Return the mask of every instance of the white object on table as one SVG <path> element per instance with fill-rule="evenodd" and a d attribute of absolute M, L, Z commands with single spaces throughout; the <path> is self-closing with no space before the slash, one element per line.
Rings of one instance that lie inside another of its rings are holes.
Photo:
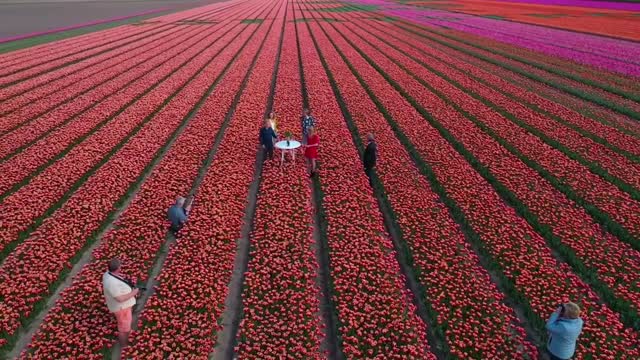
<path fill-rule="evenodd" d="M 284 162 L 285 153 L 289 152 L 292 156 L 293 161 L 295 161 L 295 150 L 299 148 L 302 144 L 298 141 L 294 140 L 283 140 L 276 143 L 275 147 L 281 150 L 281 167 Z M 289 144 L 286 143 L 289 142 Z"/>

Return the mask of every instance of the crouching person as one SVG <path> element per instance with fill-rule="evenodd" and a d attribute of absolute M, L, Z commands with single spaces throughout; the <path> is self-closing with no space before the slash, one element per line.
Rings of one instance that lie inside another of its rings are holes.
<path fill-rule="evenodd" d="M 107 306 L 110 312 L 114 313 L 117 322 L 118 334 L 118 339 L 122 348 L 126 347 L 128 343 L 128 338 L 131 331 L 132 317 L 132 310 L 136 303 L 136 296 L 139 291 L 135 286 L 125 279 L 120 271 L 121 263 L 119 259 L 111 259 L 108 265 L 108 271 L 104 273 L 102 281 L 103 285 L 103 291 Z"/>

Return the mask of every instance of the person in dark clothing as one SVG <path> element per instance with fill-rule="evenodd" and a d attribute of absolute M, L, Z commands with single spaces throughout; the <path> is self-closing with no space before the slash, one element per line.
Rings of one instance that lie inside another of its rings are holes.
<path fill-rule="evenodd" d="M 368 141 L 364 154 L 363 160 L 365 172 L 369 179 L 370 185 L 372 185 L 371 177 L 372 171 L 376 165 L 377 155 L 377 145 L 374 139 L 374 135 L 370 133 L 367 137 Z"/>
<path fill-rule="evenodd" d="M 315 127 L 315 120 L 311 114 L 311 112 L 309 108 L 304 108 L 302 117 L 301 118 L 302 138 L 302 142 L 303 144 L 307 144 L 308 136 L 308 129 L 311 127 Z"/>
<path fill-rule="evenodd" d="M 175 204 L 169 208 L 167 213 L 168 219 L 171 223 L 170 228 L 174 235 L 177 235 L 178 231 L 182 228 L 187 220 L 188 214 L 191 207 L 191 203 L 185 206 L 186 199 L 180 195 L 176 200 Z"/>
<path fill-rule="evenodd" d="M 274 146 L 273 139 L 277 139 L 277 135 L 273 129 L 269 120 L 265 120 L 264 124 L 260 131 L 259 137 L 261 146 L 262 146 L 264 155 L 263 157 L 263 161 L 267 159 L 267 155 L 271 159 L 273 159 L 273 150 Z"/>

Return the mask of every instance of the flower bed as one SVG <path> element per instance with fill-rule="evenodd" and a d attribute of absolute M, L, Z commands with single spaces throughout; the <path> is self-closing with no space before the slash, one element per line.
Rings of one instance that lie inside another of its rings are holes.
<path fill-rule="evenodd" d="M 311 107 L 321 111 L 321 117 L 317 118 L 321 146 L 319 151 L 321 204 L 326 227 L 321 230 L 328 243 L 333 296 L 339 321 L 339 334 L 345 358 L 373 357 L 383 355 L 388 358 L 415 359 L 435 358 L 426 340 L 425 325 L 420 319 L 406 289 L 389 235 L 385 231 L 381 215 L 373 197 L 357 153 L 349 138 L 349 134 L 337 103 L 334 98 L 329 80 L 322 67 L 321 57 L 311 45 L 313 41 L 307 28 L 308 23 L 299 23 L 298 32 L 300 44 L 310 44 L 301 48 L 304 76 Z"/>
<path fill-rule="evenodd" d="M 255 215 L 254 229 L 250 237 L 250 260 L 245 275 L 243 299 L 243 318 L 238 334 L 237 357 L 242 358 L 263 358 L 277 354 L 294 355 L 306 359 L 322 359 L 320 348 L 323 327 L 320 317 L 320 290 L 316 282 L 318 267 L 314 252 L 315 245 L 313 237 L 311 198 L 311 188 L 307 179 L 302 157 L 299 153 L 295 163 L 287 164 L 283 173 L 279 166 L 280 154 L 276 151 L 274 158 L 263 165 Z M 302 103 L 299 72 L 294 23 L 287 21 L 285 25 L 273 105 L 278 117 L 277 131 L 281 138 L 285 132 L 298 133 L 298 119 Z M 290 5 L 286 20 L 294 19 Z M 259 117 L 255 122 L 255 128 L 262 126 Z"/>
<path fill-rule="evenodd" d="M 418 277 L 425 290 L 423 301 L 430 303 L 435 312 L 437 324 L 446 340 L 452 355 L 461 358 L 520 358 L 527 356 L 532 359 L 537 358 L 537 351 L 534 345 L 525 340 L 525 333 L 515 316 L 514 311 L 504 304 L 504 296 L 492 282 L 486 270 L 479 264 L 479 260 L 437 195 L 431 191 L 429 183 L 412 163 L 410 156 L 397 139 L 381 113 L 362 87 L 352 86 L 358 81 L 345 64 L 341 62 L 325 36 L 319 31 L 314 31 L 318 36 L 323 53 L 340 88 L 342 97 L 347 104 L 361 139 L 367 133 L 374 133 L 379 147 L 379 160 L 376 169 L 411 254 Z M 330 25 L 324 25 L 324 30 L 358 72 L 376 98 L 389 112 L 389 116 L 416 120 L 421 115 L 355 52 L 344 41 Z"/>
<path fill-rule="evenodd" d="M 61 275 L 70 268 L 80 250 L 86 247 L 112 213 L 115 206 L 127 193 L 157 154 L 185 121 L 188 113 L 204 94 L 207 88 L 239 50 L 242 41 L 235 41 L 213 62 L 217 49 L 210 47 L 178 74 L 183 80 L 165 81 L 149 100 L 164 102 L 192 76 L 197 75 L 155 115 L 153 120 L 131 139 L 105 164 L 93 175 L 57 210 L 36 230 L 9 255 L 0 268 L 0 277 L 3 283 L 0 289 L 1 307 L 11 309 L 4 314 L 2 325 L 11 334 L 18 328 L 20 319 L 30 317 L 35 304 L 44 299 L 51 293 L 49 287 L 59 281 Z M 138 111 L 151 111 L 150 102 L 143 102 Z M 243 33 L 238 40 L 246 38 Z M 54 262 L 51 254 L 55 254 Z"/>
<path fill-rule="evenodd" d="M 250 76 L 210 168 L 201 185 L 192 212 L 177 245 L 173 247 L 158 279 L 157 293 L 150 298 L 139 322 L 141 328 L 133 334 L 133 346 L 127 348 L 124 356 L 138 358 L 171 356 L 206 358 L 213 349 L 216 331 L 220 329 L 219 318 L 222 312 L 233 267 L 236 244 L 243 222 L 249 185 L 253 180 L 255 158 L 257 150 L 255 136 L 245 136 L 257 132 L 256 119 L 260 119 L 264 113 L 277 51 L 284 7 L 281 2 L 275 2 L 278 13 L 276 20 L 247 25 L 253 27 L 260 26 L 258 38 L 266 40 L 254 66 L 250 71 Z M 241 72 L 230 72 L 231 81 L 242 81 L 246 74 Z M 251 43 L 250 49 L 253 53 L 259 49 L 261 43 Z M 238 61 L 251 63 L 252 58 L 242 56 Z"/>

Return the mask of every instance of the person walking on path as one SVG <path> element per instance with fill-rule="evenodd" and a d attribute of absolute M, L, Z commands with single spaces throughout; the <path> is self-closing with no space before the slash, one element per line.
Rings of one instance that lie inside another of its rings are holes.
<path fill-rule="evenodd" d="M 103 274 L 102 284 L 103 288 L 103 292 L 107 306 L 110 312 L 114 313 L 117 322 L 118 338 L 121 348 L 127 347 L 128 338 L 131 331 L 132 317 L 132 310 L 136 303 L 136 297 L 139 291 L 135 285 L 124 279 L 124 275 L 121 272 L 121 260 L 113 258 L 108 265 L 108 271 Z"/>
<path fill-rule="evenodd" d="M 308 137 L 307 142 L 305 146 L 305 157 L 307 160 L 307 164 L 311 178 L 317 173 L 316 161 L 318 156 L 319 136 L 315 133 L 315 129 L 313 126 L 308 128 Z"/>
<path fill-rule="evenodd" d="M 567 360 L 572 358 L 575 352 L 576 344 L 578 338 L 583 328 L 583 321 L 580 317 L 580 309 L 578 305 L 572 302 L 568 302 L 560 305 L 556 311 L 551 315 L 546 324 L 546 329 L 549 334 L 549 339 L 547 345 L 547 350 L 551 360 Z"/>
<path fill-rule="evenodd" d="M 176 201 L 168 210 L 167 215 L 170 222 L 170 229 L 176 237 L 179 231 L 184 225 L 187 220 L 189 212 L 191 208 L 191 203 L 185 206 L 186 199 L 180 195 L 176 200 Z"/>
<path fill-rule="evenodd" d="M 308 138 L 308 129 L 311 127 L 315 127 L 315 120 L 311 114 L 311 112 L 309 108 L 304 108 L 303 110 L 303 114 L 301 118 L 302 138 L 302 144 L 307 144 Z"/>
<path fill-rule="evenodd" d="M 371 181 L 372 172 L 375 167 L 377 159 L 377 145 L 375 141 L 373 133 L 369 133 L 367 137 L 368 143 L 365 149 L 363 158 L 363 162 L 365 173 L 368 176 L 370 185 L 372 186 L 372 179 Z"/>
<path fill-rule="evenodd" d="M 273 155 L 274 145 L 273 140 L 277 139 L 277 135 L 274 130 L 271 126 L 271 122 L 267 119 L 264 123 L 262 128 L 260 130 L 259 137 L 260 143 L 263 149 L 263 161 L 267 159 L 267 155 L 271 159 L 273 159 Z"/>

